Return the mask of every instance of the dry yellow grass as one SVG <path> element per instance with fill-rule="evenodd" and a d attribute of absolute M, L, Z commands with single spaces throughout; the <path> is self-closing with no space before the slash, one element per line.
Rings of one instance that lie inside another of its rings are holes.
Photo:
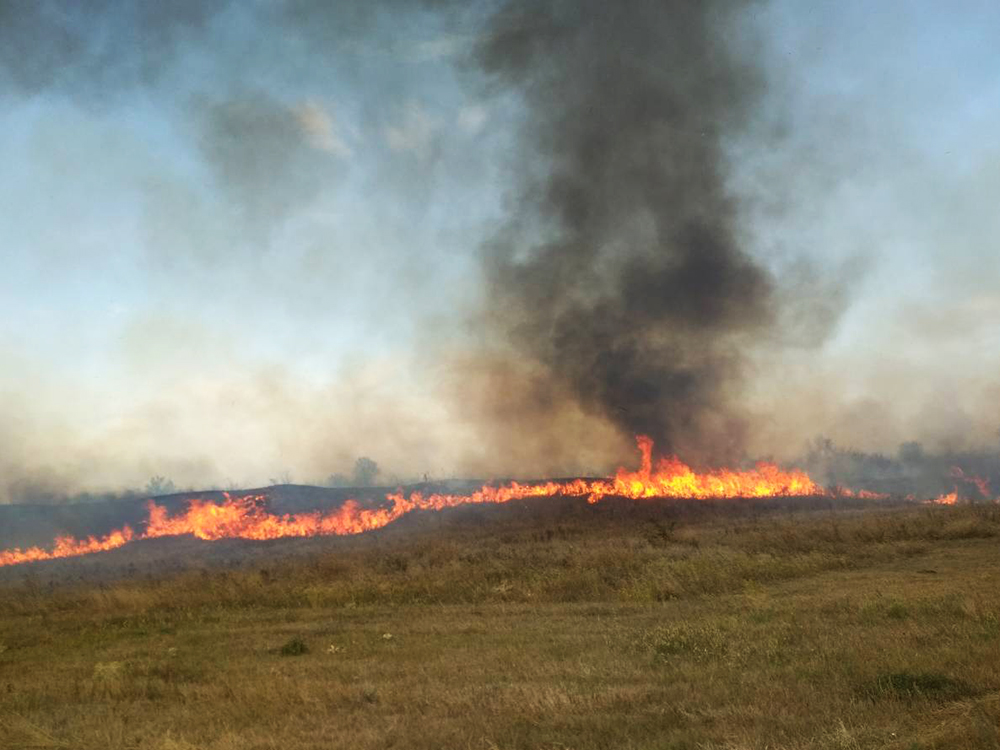
<path fill-rule="evenodd" d="M 8 587 L 0 597 L 0 746 L 15 748 L 138 748 L 153 750 L 311 748 L 548 748 L 855 749 L 1000 748 L 1000 516 L 993 507 L 870 511 L 668 518 L 647 513 L 539 524 L 508 518 L 397 537 L 375 549 L 360 547 L 261 569 L 210 571 L 153 581 L 124 581 L 110 586 Z"/>

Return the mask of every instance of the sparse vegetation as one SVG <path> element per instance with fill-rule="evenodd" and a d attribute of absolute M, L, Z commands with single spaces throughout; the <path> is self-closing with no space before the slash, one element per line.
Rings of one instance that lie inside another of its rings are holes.
<path fill-rule="evenodd" d="M 340 473 L 336 473 L 329 475 L 325 483 L 327 487 L 336 488 L 343 488 L 352 486 L 351 480 L 347 475 Z"/>
<path fill-rule="evenodd" d="M 360 487 L 366 487 L 373 486 L 380 473 L 380 469 L 375 461 L 367 457 L 360 457 L 355 461 L 354 474 L 355 484 Z"/>
<path fill-rule="evenodd" d="M 144 489 L 144 493 L 148 496 L 159 496 L 171 494 L 177 490 L 172 480 L 162 476 L 157 475 L 150 478 Z"/>
<path fill-rule="evenodd" d="M 284 470 L 269 479 L 269 485 L 274 486 L 287 485 L 291 484 L 293 480 L 291 472 L 287 470 Z"/>
<path fill-rule="evenodd" d="M 306 643 L 301 637 L 295 636 L 282 645 L 278 652 L 283 656 L 299 656 L 309 653 L 309 649 Z"/>
<path fill-rule="evenodd" d="M 374 487 L 382 471 L 376 461 L 368 457 L 359 457 L 355 462 L 351 477 L 341 473 L 330 474 L 326 482 L 327 486 L 336 488 L 349 487 Z"/>
<path fill-rule="evenodd" d="M 167 748 L 526 748 L 884 748 L 891 750 L 1000 747 L 1000 509 L 993 505 L 800 512 L 779 504 L 769 509 L 620 503 L 597 508 L 576 504 L 548 514 L 540 504 L 459 511 L 410 528 L 332 542 L 328 553 L 238 569 L 208 569 L 165 578 L 127 579 L 112 584 L 8 585 L 0 598 L 0 747 Z"/>

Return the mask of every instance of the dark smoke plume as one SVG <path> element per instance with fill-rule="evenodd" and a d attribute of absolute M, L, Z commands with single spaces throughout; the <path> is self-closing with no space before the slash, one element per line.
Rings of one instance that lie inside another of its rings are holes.
<path fill-rule="evenodd" d="M 712 460 L 739 453 L 741 421 L 729 398 L 742 373 L 741 341 L 772 322 L 772 280 L 738 245 L 733 203 L 725 187 L 724 138 L 748 118 L 763 83 L 729 41 L 733 12 L 743 3 L 649 0 L 509 3 L 496 15 L 478 58 L 486 73 L 521 92 L 529 109 L 524 133 L 531 150 L 514 217 L 489 247 L 488 270 L 493 321 L 518 351 L 538 363 L 587 410 L 611 420 L 624 431 L 651 434 L 663 449 Z"/>

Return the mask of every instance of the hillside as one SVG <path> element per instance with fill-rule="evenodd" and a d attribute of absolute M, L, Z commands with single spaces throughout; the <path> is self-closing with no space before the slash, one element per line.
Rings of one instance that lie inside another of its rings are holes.
<path fill-rule="evenodd" d="M 1000 713 L 1000 510 L 995 506 L 848 508 L 790 500 L 761 503 L 586 503 L 547 501 L 415 515 L 377 532 L 353 537 L 233 544 L 225 570 L 198 556 L 231 543 L 198 543 L 190 539 L 153 540 L 140 547 L 151 567 L 108 583 L 75 583 L 39 574 L 5 586 L 0 602 L 0 747 L 184 749 L 450 747 L 495 748 L 997 748 Z M 163 567 L 169 553 L 186 560 L 180 573 Z M 108 560 L 126 549 L 74 561 Z"/>
<path fill-rule="evenodd" d="M 48 549 L 57 536 L 67 535 L 81 539 L 91 536 L 101 537 L 125 525 L 138 532 L 142 532 L 148 517 L 147 505 L 151 501 L 167 509 L 171 515 L 182 513 L 192 500 L 223 501 L 226 495 L 221 491 L 190 491 L 151 498 L 112 499 L 92 502 L 43 505 L 17 504 L 0 506 L 0 550 L 36 546 Z M 211 548 L 192 539 L 164 539 L 138 542 L 128 548 L 76 558 L 5 567 L 0 566 L 0 581 L 21 579 L 26 575 L 56 580 L 67 578 L 108 579 L 135 572 L 137 567 L 148 566 L 152 571 L 177 570 L 192 563 L 227 563 L 236 557 L 253 556 L 256 549 L 263 554 L 274 554 L 274 548 L 232 540 L 217 543 Z M 269 510 L 277 515 L 337 509 L 347 498 L 355 498 L 364 504 L 375 506 L 384 501 L 388 487 L 329 488 L 306 485 L 281 485 L 239 491 L 238 495 L 262 495 Z M 451 481 L 410 485 L 404 491 L 443 491 L 468 490 L 475 482 Z M 286 540 L 288 550 L 310 549 L 309 543 L 297 548 L 294 540 Z"/>

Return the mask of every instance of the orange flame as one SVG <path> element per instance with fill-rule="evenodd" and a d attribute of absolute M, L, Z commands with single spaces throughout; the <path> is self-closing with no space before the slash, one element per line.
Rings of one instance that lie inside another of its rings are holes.
<path fill-rule="evenodd" d="M 957 488 L 951 492 L 946 494 L 943 494 L 929 501 L 931 503 L 943 505 L 953 505 L 957 503 L 958 496 L 957 495 Z"/>
<path fill-rule="evenodd" d="M 125 525 L 122 529 L 116 530 L 101 538 L 89 537 L 83 540 L 78 540 L 68 536 L 57 536 L 52 550 L 47 550 L 37 547 L 32 547 L 24 550 L 16 549 L 5 551 L 0 551 L 0 567 L 26 562 L 54 559 L 82 555 L 114 549 L 123 546 L 134 538 L 132 529 Z"/>
<path fill-rule="evenodd" d="M 721 469 L 698 474 L 676 457 L 660 458 L 654 471 L 652 457 L 653 441 L 644 435 L 636 437 L 641 456 L 640 468 L 635 472 L 620 468 L 614 477 L 603 479 L 578 479 L 562 482 L 521 483 L 516 481 L 497 487 L 486 485 L 468 494 L 423 493 L 416 491 L 404 496 L 402 490 L 387 494 L 385 507 L 363 508 L 355 499 L 347 500 L 336 511 L 277 515 L 267 511 L 265 495 L 229 496 L 220 504 L 192 498 L 183 514 L 169 518 L 167 509 L 150 501 L 145 532 L 137 536 L 126 526 L 103 537 L 81 540 L 58 536 L 52 549 L 31 548 L 0 551 L 0 566 L 80 555 L 118 548 L 135 539 L 148 539 L 189 534 L 206 541 L 233 538 L 261 540 L 324 535 L 352 535 L 384 527 L 414 510 L 437 510 L 469 504 L 500 504 L 525 498 L 560 496 L 585 497 L 592 504 L 609 495 L 630 498 L 684 498 L 705 499 L 835 495 L 868 498 L 886 497 L 877 493 L 839 489 L 829 493 L 810 479 L 807 473 L 799 470 L 784 471 L 772 463 L 758 463 L 755 469 L 744 471 Z"/>
<path fill-rule="evenodd" d="M 954 466 L 950 469 L 953 477 L 965 482 L 975 485 L 982 496 L 987 499 L 993 499 L 989 489 L 989 480 L 976 476 L 967 476 L 960 467 Z"/>

